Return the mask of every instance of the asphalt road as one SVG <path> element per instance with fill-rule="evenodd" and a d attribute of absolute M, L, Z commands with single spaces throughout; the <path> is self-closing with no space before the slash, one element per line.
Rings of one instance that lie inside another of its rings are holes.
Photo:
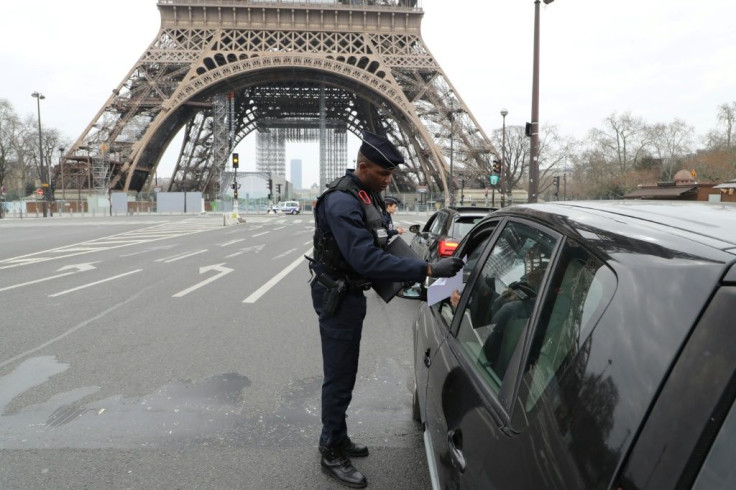
<path fill-rule="evenodd" d="M 317 443 L 320 427 L 321 358 L 318 329 L 307 284 L 309 274 L 303 255 L 311 250 L 312 216 L 246 216 L 246 223 L 224 227 L 222 215 L 0 220 L 0 489 L 71 488 L 219 488 L 276 489 L 342 488 L 320 473 Z M 347 422 L 353 438 L 371 446 L 371 456 L 354 462 L 368 477 L 370 489 L 429 489 L 430 484 L 420 427 L 411 420 L 412 354 L 411 327 L 419 304 L 397 298 L 386 306 L 371 290 L 362 343 L 359 375 Z M 397 220 L 406 227 L 417 219 Z"/>

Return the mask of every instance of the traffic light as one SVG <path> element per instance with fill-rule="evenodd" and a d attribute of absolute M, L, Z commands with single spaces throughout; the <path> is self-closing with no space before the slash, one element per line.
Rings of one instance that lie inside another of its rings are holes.
<path fill-rule="evenodd" d="M 273 181 L 274 180 L 270 179 L 268 181 L 268 198 L 271 199 L 272 199 L 273 191 Z"/>
<path fill-rule="evenodd" d="M 239 167 L 239 157 L 238 153 L 233 153 L 232 156 L 232 166 L 235 170 L 236 169 Z"/>
<path fill-rule="evenodd" d="M 555 187 L 555 191 L 554 194 L 557 199 L 559 196 L 560 177 L 558 176 L 554 176 L 553 179 L 553 183 Z"/>
<path fill-rule="evenodd" d="M 502 165 L 500 161 L 496 160 L 494 160 L 492 169 L 494 174 L 501 174 L 502 170 Z"/>

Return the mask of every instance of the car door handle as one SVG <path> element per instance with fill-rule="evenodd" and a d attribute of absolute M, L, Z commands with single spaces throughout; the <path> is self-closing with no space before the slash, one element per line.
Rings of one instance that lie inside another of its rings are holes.
<path fill-rule="evenodd" d="M 462 431 L 459 429 L 448 430 L 448 445 L 450 454 L 450 458 L 454 467 L 462 473 L 465 471 L 466 465 L 466 461 L 462 452 Z"/>
<path fill-rule="evenodd" d="M 424 356 L 424 365 L 428 368 L 430 367 L 431 363 L 431 355 L 430 357 L 431 349 L 429 348 L 425 351 Z"/>

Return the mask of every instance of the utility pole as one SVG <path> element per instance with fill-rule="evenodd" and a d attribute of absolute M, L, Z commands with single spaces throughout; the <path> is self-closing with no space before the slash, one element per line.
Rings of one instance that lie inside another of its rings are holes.
<path fill-rule="evenodd" d="M 540 36 L 540 0 L 535 0 L 533 64 L 532 111 L 530 129 L 531 142 L 529 172 L 529 181 L 528 202 L 533 203 L 537 202 L 539 185 L 539 81 Z M 555 0 L 543 0 L 546 5 L 553 2 Z"/>

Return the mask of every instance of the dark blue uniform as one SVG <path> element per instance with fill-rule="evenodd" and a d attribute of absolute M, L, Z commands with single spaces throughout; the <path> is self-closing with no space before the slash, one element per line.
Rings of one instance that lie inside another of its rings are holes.
<path fill-rule="evenodd" d="M 366 311 L 366 300 L 362 288 L 348 291 L 335 314 L 330 316 L 324 314 L 323 307 L 324 285 L 312 280 L 311 287 L 314 310 L 318 313 L 322 348 L 324 379 L 322 390 L 322 431 L 319 446 L 330 447 L 340 444 L 347 436 L 345 414 L 351 399 L 357 373 L 361 335 Z M 375 243 L 374 236 L 366 226 L 364 205 L 352 194 L 341 191 L 328 192 L 319 203 L 315 212 L 318 225 L 322 230 L 334 236 L 343 257 L 355 272 L 363 279 L 391 281 L 422 281 L 427 275 L 427 263 L 418 259 L 399 258 L 387 253 Z M 374 197 L 349 170 L 348 175 L 376 201 Z M 322 272 L 322 267 L 318 264 L 313 267 L 316 274 Z"/>

